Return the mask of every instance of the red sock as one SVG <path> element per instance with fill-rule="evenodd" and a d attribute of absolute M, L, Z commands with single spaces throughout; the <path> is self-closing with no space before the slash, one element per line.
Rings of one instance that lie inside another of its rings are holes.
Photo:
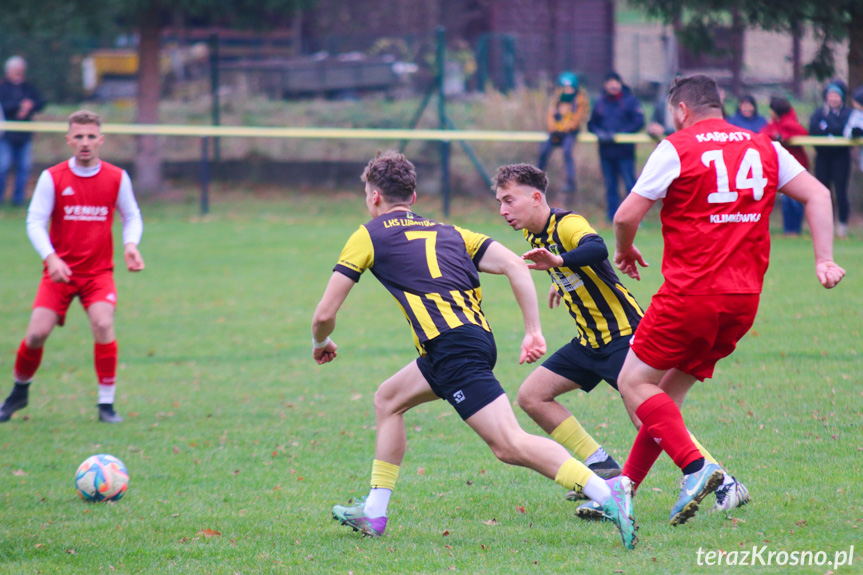
<path fill-rule="evenodd" d="M 26 345 L 25 341 L 22 341 L 19 347 L 16 358 L 14 369 L 14 378 L 16 382 L 24 383 L 31 382 L 41 363 L 44 348 L 31 348 Z"/>
<path fill-rule="evenodd" d="M 703 456 L 699 450 L 692 441 L 679 409 L 671 398 L 666 393 L 660 393 L 651 397 L 636 410 L 636 414 L 642 422 L 642 429 L 646 429 L 650 436 L 658 441 L 660 446 L 672 459 L 677 466 L 682 469 Z"/>
<path fill-rule="evenodd" d="M 118 359 L 118 347 L 116 341 L 105 344 L 94 343 L 94 362 L 96 372 L 100 385 L 114 385 L 116 380 L 116 374 Z"/>
<path fill-rule="evenodd" d="M 646 477 L 656 460 L 662 452 L 662 449 L 648 432 L 646 426 L 643 424 L 638 433 L 629 455 L 624 465 L 622 474 L 628 477 L 633 483 L 633 488 L 636 488 Z"/>

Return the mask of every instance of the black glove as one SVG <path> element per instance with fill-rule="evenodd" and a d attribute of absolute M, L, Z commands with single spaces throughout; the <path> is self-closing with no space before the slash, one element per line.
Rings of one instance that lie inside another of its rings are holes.
<path fill-rule="evenodd" d="M 554 117 L 555 121 L 557 121 L 558 122 L 562 120 L 562 115 L 560 112 L 556 112 L 553 117 Z"/>
<path fill-rule="evenodd" d="M 851 137 L 854 138 L 859 138 L 863 137 L 863 128 L 854 126 L 851 131 Z"/>
<path fill-rule="evenodd" d="M 550 134 L 550 139 L 553 145 L 560 145 L 562 142 L 564 137 L 564 133 L 563 132 L 555 131 Z"/>

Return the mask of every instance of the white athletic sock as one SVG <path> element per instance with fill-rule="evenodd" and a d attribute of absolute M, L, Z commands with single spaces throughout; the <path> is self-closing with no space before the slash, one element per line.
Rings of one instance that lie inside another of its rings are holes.
<path fill-rule="evenodd" d="M 370 491 L 366 499 L 365 508 L 365 512 L 368 517 L 374 518 L 386 516 L 388 504 L 393 490 L 382 488 L 373 488 Z"/>
<path fill-rule="evenodd" d="M 601 447 L 600 447 L 590 455 L 585 461 L 585 465 L 589 466 L 595 463 L 598 463 L 606 460 L 610 457 L 605 450 Z"/>
<path fill-rule="evenodd" d="M 99 384 L 98 397 L 98 404 L 113 404 L 115 397 L 115 385 L 107 385 Z"/>
<path fill-rule="evenodd" d="M 611 492 L 606 482 L 596 475 L 594 475 L 589 478 L 587 485 L 583 486 L 583 493 L 588 497 L 601 505 L 605 504 L 611 496 Z"/>

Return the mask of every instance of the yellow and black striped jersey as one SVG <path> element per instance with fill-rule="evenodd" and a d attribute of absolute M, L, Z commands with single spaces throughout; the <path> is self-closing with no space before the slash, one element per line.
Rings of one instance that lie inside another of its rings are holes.
<path fill-rule="evenodd" d="M 549 269 L 548 273 L 578 326 L 580 344 L 594 348 L 600 348 L 623 336 L 632 335 L 644 312 L 635 300 L 620 282 L 609 261 L 606 257 L 599 263 L 573 269 L 563 266 Z M 592 235 L 602 241 L 584 217 L 558 208 L 553 208 L 545 228 L 539 235 L 523 230 L 526 240 L 534 247 L 547 249 L 554 254 L 561 255 L 577 248 L 584 238 Z"/>
<path fill-rule="evenodd" d="M 414 343 L 421 356 L 425 355 L 424 344 L 442 333 L 463 325 L 474 324 L 491 331 L 481 308 L 481 290 L 478 271 L 479 262 L 493 240 L 487 236 L 449 225 L 439 223 L 406 211 L 397 211 L 382 215 L 361 226 L 348 240 L 334 269 L 355 281 L 359 281 L 361 274 L 368 268 L 397 300 L 413 331 Z"/>

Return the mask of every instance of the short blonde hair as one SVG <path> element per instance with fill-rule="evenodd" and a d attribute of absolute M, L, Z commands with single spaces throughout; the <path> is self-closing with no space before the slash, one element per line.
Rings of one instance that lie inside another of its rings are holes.
<path fill-rule="evenodd" d="M 69 128 L 74 124 L 84 125 L 89 124 L 94 124 L 101 127 L 101 118 L 97 113 L 84 109 L 75 112 L 68 117 Z"/>

